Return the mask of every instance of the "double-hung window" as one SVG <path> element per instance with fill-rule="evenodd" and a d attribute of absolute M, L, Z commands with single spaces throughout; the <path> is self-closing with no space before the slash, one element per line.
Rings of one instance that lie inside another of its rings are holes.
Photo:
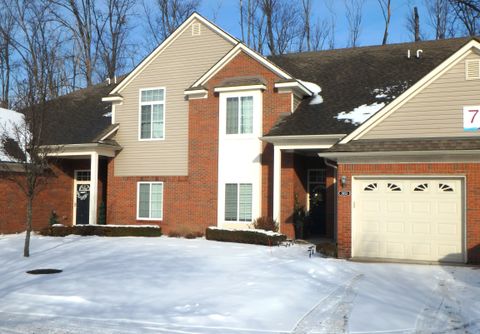
<path fill-rule="evenodd" d="M 252 184 L 242 183 L 238 184 L 234 183 L 227 183 L 225 186 L 225 221 L 229 221 L 252 222 Z"/>
<path fill-rule="evenodd" d="M 241 97 L 228 97 L 226 100 L 226 134 L 249 134 L 253 133 L 253 96 L 243 96 Z"/>
<path fill-rule="evenodd" d="M 140 90 L 140 140 L 162 139 L 164 138 L 165 102 L 165 88 L 156 88 L 154 89 L 144 89 Z"/>
<path fill-rule="evenodd" d="M 138 196 L 137 205 L 137 219 L 154 220 L 163 220 L 163 182 L 138 182 L 137 198 Z"/>

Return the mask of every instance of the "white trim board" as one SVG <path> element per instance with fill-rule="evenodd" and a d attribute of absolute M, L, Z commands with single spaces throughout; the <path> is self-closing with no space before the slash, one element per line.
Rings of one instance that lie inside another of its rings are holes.
<path fill-rule="evenodd" d="M 235 38 L 224 31 L 203 17 L 199 14 L 195 12 L 186 20 L 166 39 L 152 52 L 129 74 L 121 81 L 119 85 L 113 89 L 110 93 L 110 95 L 121 92 L 130 82 L 134 79 L 157 57 L 181 35 L 190 25 L 195 19 L 199 21 L 211 29 L 233 45 L 237 44 L 239 41 Z"/>
<path fill-rule="evenodd" d="M 471 40 L 443 62 L 421 79 L 390 103 L 370 118 L 338 143 L 345 144 L 353 140 L 358 140 L 369 131 L 382 121 L 409 101 L 433 82 L 456 65 L 471 53 L 473 48 L 480 51 L 480 43 L 475 40 Z"/>
<path fill-rule="evenodd" d="M 246 53 L 249 56 L 256 60 L 270 70 L 279 76 L 284 79 L 292 79 L 293 77 L 289 74 L 271 62 L 261 55 L 251 49 L 242 43 L 240 42 L 231 50 L 203 75 L 195 82 L 193 84 L 191 87 L 197 87 L 201 86 L 205 83 L 233 59 L 242 51 Z"/>

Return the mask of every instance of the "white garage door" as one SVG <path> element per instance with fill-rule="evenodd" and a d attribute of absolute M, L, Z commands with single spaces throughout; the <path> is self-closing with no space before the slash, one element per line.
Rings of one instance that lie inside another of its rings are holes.
<path fill-rule="evenodd" d="M 465 262 L 463 242 L 463 179 L 445 179 L 381 178 L 355 178 L 353 182 L 352 236 L 352 256 L 397 259 L 454 262 Z"/>

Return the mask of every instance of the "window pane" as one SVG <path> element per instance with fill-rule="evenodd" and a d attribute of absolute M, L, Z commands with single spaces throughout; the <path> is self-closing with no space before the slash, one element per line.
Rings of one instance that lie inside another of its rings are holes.
<path fill-rule="evenodd" d="M 229 134 L 234 134 L 238 133 L 238 98 L 227 98 L 227 103 L 226 124 L 226 133 Z"/>
<path fill-rule="evenodd" d="M 241 100 L 241 129 L 240 133 L 252 133 L 253 131 L 253 97 L 249 96 L 250 97 L 242 97 Z"/>
<path fill-rule="evenodd" d="M 242 221 L 252 221 L 252 184 L 240 184 L 239 203 L 239 220 Z"/>
<path fill-rule="evenodd" d="M 145 106 L 141 106 L 141 137 L 142 139 L 146 139 L 151 138 L 151 106 L 149 105 L 143 105 Z"/>
<path fill-rule="evenodd" d="M 150 185 L 148 184 L 140 184 L 139 187 L 139 217 L 142 218 L 149 218 L 149 213 L 150 193 Z"/>
<path fill-rule="evenodd" d="M 162 89 L 156 89 L 152 90 L 145 90 L 141 91 L 141 102 L 163 101 L 164 99 L 164 90 Z"/>
<path fill-rule="evenodd" d="M 154 104 L 153 106 L 152 121 L 152 138 L 163 138 L 163 121 L 164 123 L 163 109 L 164 105 L 162 104 Z"/>
<path fill-rule="evenodd" d="M 226 184 L 225 187 L 225 220 L 228 221 L 236 221 L 237 219 L 237 184 Z"/>
<path fill-rule="evenodd" d="M 162 218 L 163 196 L 163 184 L 152 184 L 151 187 L 151 218 L 158 218 L 158 219 Z"/>

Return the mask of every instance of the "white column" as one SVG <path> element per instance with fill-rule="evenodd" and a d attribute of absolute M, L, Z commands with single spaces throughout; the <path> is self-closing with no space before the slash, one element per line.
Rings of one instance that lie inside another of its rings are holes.
<path fill-rule="evenodd" d="M 274 164 L 273 169 L 274 167 L 273 176 L 273 218 L 280 224 L 281 214 L 280 216 L 281 210 L 281 159 L 282 161 L 281 154 L 281 149 L 275 146 L 274 147 Z"/>
<path fill-rule="evenodd" d="M 97 208 L 98 198 L 97 200 L 98 194 L 98 174 L 99 156 L 97 152 L 93 152 L 90 157 L 91 158 L 90 173 L 91 178 L 90 183 L 90 192 L 89 215 L 89 224 L 97 224 Z"/>

